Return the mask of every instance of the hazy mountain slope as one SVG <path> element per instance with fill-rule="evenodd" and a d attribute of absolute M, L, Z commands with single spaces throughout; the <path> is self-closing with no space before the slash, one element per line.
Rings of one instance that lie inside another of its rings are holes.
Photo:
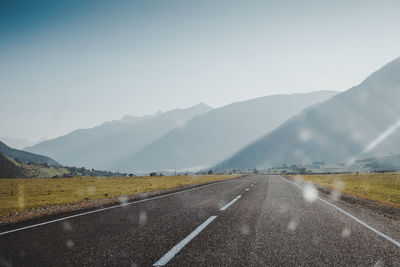
<path fill-rule="evenodd" d="M 275 128 L 292 116 L 307 107 L 315 103 L 326 100 L 336 94 L 336 92 L 320 91 L 306 94 L 278 95 L 263 97 L 227 105 L 192 119 L 184 126 L 173 130 L 158 140 L 132 156 L 129 160 L 118 167 L 124 170 L 151 170 L 158 169 L 191 168 L 199 166 L 212 165 L 231 155 L 245 145 L 269 131 Z"/>
<path fill-rule="evenodd" d="M 370 168 L 372 170 L 386 170 L 384 171 L 393 170 L 399 170 L 400 168 L 400 154 L 397 154 L 393 155 L 368 158 L 356 161 L 356 164 L 361 164 L 365 166 Z"/>
<path fill-rule="evenodd" d="M 1 153 L 5 156 L 14 159 L 16 159 L 22 162 L 28 162 L 38 164 L 45 164 L 53 166 L 58 166 L 59 164 L 51 158 L 44 156 L 31 153 L 20 150 L 14 149 L 9 147 L 5 144 L 1 142 L 0 143 L 0 153 Z"/>
<path fill-rule="evenodd" d="M 43 138 L 39 140 L 35 141 L 29 141 L 22 138 L 5 137 L 1 137 L 0 140 L 1 141 L 7 145 L 16 149 L 22 149 L 26 147 L 31 146 L 38 143 L 47 140 Z"/>
<path fill-rule="evenodd" d="M 23 169 L 17 166 L 1 153 L 0 154 L 0 178 L 12 178 L 23 177 L 24 174 Z"/>
<path fill-rule="evenodd" d="M 82 166 L 99 169 L 111 169 L 123 160 L 126 160 L 127 156 L 132 154 L 159 138 L 171 130 L 183 124 L 195 116 L 208 112 L 212 109 L 204 104 L 199 104 L 190 108 L 184 109 L 176 109 L 162 114 L 158 113 L 152 116 L 141 117 L 141 118 L 129 116 L 120 121 L 112 121 L 90 129 L 83 129 L 74 131 L 67 135 L 43 142 L 27 149 L 26 150 L 51 156 L 65 165 Z"/>
<path fill-rule="evenodd" d="M 284 163 L 309 163 L 313 161 L 340 162 L 360 157 L 386 155 L 400 151 L 400 132 L 395 126 L 400 126 L 400 59 L 399 57 L 371 75 L 359 85 L 324 102 L 311 107 L 292 118 L 276 129 L 240 151 L 232 157 L 216 167 L 219 168 L 245 168 L 275 166 Z M 378 136 L 385 140 L 375 146 L 373 140 L 378 140 Z"/>

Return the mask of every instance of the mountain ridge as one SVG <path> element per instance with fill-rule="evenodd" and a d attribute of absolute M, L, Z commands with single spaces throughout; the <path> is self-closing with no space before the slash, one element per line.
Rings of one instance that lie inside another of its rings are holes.
<path fill-rule="evenodd" d="M 12 148 L 0 141 L 0 153 L 7 157 L 17 160 L 21 161 L 22 162 L 40 164 L 46 164 L 50 166 L 59 166 L 60 164 L 54 160 L 46 156 L 41 155 L 28 152 L 25 151 Z"/>
<path fill-rule="evenodd" d="M 377 156 L 391 153 L 390 148 L 400 150 L 396 145 L 400 140 L 400 134 L 397 132 L 385 140 L 371 151 L 366 151 L 367 146 L 399 120 L 400 116 L 400 108 L 395 100 L 400 99 L 400 58 L 397 58 L 370 75 L 359 84 L 342 93 L 335 96 L 323 103 L 315 105 L 298 114 L 284 123 L 275 130 L 260 138 L 216 166 L 216 169 L 237 168 L 272 167 L 281 164 L 307 164 L 313 161 L 338 162 L 342 160 L 352 160 L 357 157 L 368 156 Z"/>
<path fill-rule="evenodd" d="M 156 113 L 144 119 L 136 120 L 132 122 L 122 121 L 111 123 L 102 124 L 93 128 L 76 130 L 66 135 L 46 141 L 26 149 L 28 151 L 48 155 L 65 165 L 74 166 L 84 166 L 89 168 L 102 169 L 112 169 L 126 154 L 133 153 L 148 144 L 154 141 L 172 129 L 182 125 L 188 120 L 196 116 L 210 111 L 213 108 L 201 103 L 188 108 L 171 110 L 162 114 Z"/>
<path fill-rule="evenodd" d="M 277 126 L 283 121 L 310 105 L 314 103 L 328 99 L 337 93 L 332 91 L 319 91 L 310 93 L 296 94 L 281 94 L 261 97 L 229 104 L 192 119 L 183 126 L 172 130 L 161 138 L 134 154 L 129 160 L 117 167 L 127 171 L 136 170 L 170 170 L 176 168 L 196 169 L 214 164 L 233 153 L 251 141 Z M 284 104 L 288 107 L 277 115 L 274 111 Z"/>

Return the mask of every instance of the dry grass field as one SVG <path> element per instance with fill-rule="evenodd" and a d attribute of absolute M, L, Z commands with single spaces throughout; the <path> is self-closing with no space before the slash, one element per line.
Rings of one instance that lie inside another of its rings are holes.
<path fill-rule="evenodd" d="M 185 175 L 181 176 L 133 177 L 115 177 L 111 178 L 99 177 L 88 177 L 56 178 L 50 179 L 46 178 L 30 179 L 0 179 L 0 215 L 5 215 L 15 212 L 19 212 L 36 208 L 80 202 L 91 199 L 95 199 L 108 198 L 127 195 L 131 195 L 143 192 L 174 188 L 187 185 L 193 185 L 236 178 L 240 175 Z"/>
<path fill-rule="evenodd" d="M 385 204 L 400 208 L 400 173 L 360 173 L 358 174 L 355 173 L 351 174 L 339 174 L 331 175 L 333 174 L 319 175 L 303 175 L 302 179 L 313 183 L 319 185 L 345 193 L 372 200 Z"/>

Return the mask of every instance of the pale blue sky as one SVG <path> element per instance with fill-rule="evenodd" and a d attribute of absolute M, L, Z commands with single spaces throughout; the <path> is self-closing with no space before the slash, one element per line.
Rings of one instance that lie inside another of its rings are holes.
<path fill-rule="evenodd" d="M 217 107 L 236 101 L 279 93 L 308 92 L 318 90 L 345 90 L 359 83 L 369 74 L 400 55 L 400 1 L 170 1 L 70 1 L 3 1 L 0 6 L 0 136 L 22 137 L 33 140 L 43 136 L 54 137 L 79 128 L 91 127 L 107 120 L 118 119 L 127 114 L 140 115 L 190 106 L 202 102 Z"/>

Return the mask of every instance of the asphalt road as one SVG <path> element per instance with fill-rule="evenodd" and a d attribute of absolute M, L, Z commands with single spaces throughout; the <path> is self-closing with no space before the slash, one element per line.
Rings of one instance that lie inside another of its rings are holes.
<path fill-rule="evenodd" d="M 323 196 L 317 196 L 312 188 L 305 189 L 279 176 L 254 175 L 247 177 L 214 184 L 199 188 L 100 211 L 65 219 L 61 215 L 0 227 L 0 266 L 100 266 L 150 266 L 155 265 L 186 266 L 260 266 L 283 265 L 298 266 L 313 265 L 362 266 L 400 266 L 399 226 L 376 214 L 341 202 L 334 202 Z M 52 220 L 58 221 L 47 223 Z"/>

